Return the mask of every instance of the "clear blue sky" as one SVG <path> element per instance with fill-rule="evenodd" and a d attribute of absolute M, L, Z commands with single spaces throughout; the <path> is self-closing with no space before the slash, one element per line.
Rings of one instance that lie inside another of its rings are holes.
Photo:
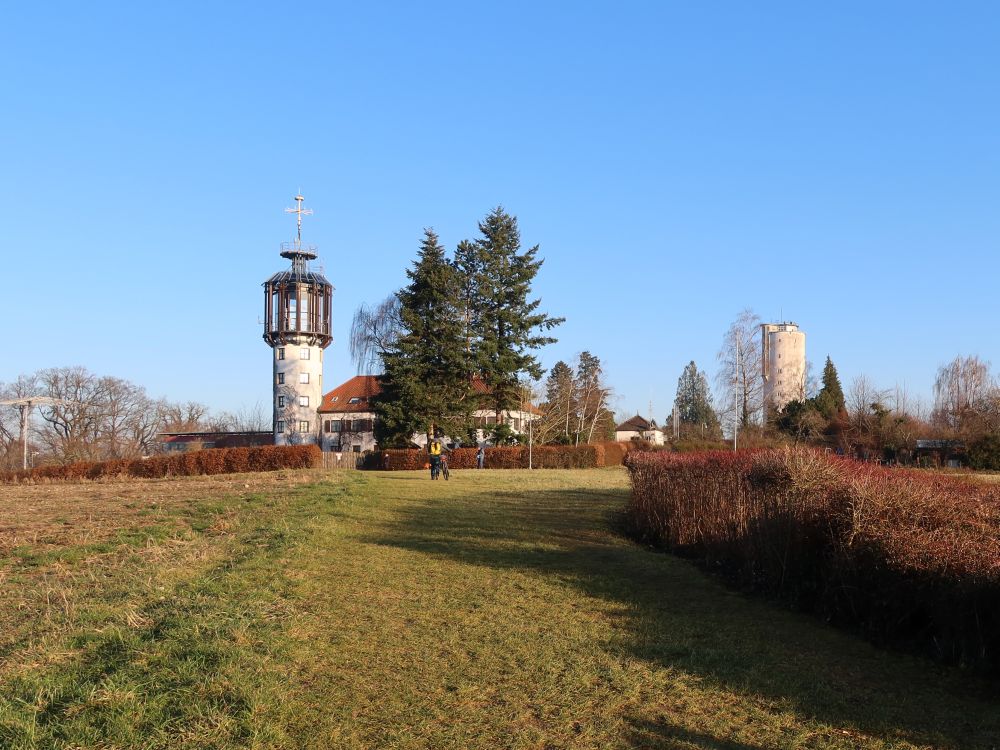
<path fill-rule="evenodd" d="M 0 29 L 0 229 L 8 336 L 0 382 L 43 367 L 77 365 L 144 384 L 151 396 L 201 401 L 218 410 L 270 403 L 270 353 L 261 338 L 262 281 L 288 263 L 276 255 L 294 227 L 282 211 L 300 188 L 316 213 L 304 227 L 334 285 L 336 341 L 326 353 L 325 384 L 330 387 L 354 374 L 345 342 L 356 305 L 377 301 L 402 284 L 425 227 L 433 225 L 449 248 L 475 233 L 477 220 L 499 203 L 519 217 L 525 244 L 540 244 L 545 263 L 534 285 L 546 311 L 568 318 L 541 358 L 546 368 L 587 348 L 602 359 L 622 412 L 667 413 L 684 363 L 692 359 L 711 374 L 725 328 L 743 307 L 800 323 L 816 368 L 831 354 L 845 384 L 862 371 L 883 387 L 900 382 L 929 399 L 935 369 L 961 352 L 1000 362 L 996 287 L 1000 261 L 1000 6 L 990 2 L 717 3 L 347 3 L 239 4 L 173 2 L 152 4 L 60 3 L 8 5 Z"/>

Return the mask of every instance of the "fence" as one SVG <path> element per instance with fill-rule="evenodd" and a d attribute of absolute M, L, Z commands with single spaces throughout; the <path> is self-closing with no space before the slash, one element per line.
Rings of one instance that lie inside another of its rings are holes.
<path fill-rule="evenodd" d="M 324 469 L 333 470 L 341 469 L 346 470 L 355 470 L 361 468 L 363 461 L 364 453 L 344 452 L 324 451 L 322 454 L 322 466 Z"/>

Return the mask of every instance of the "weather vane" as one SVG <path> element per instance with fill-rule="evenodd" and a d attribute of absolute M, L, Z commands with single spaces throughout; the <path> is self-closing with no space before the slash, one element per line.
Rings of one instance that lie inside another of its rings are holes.
<path fill-rule="evenodd" d="M 312 209 L 303 209 L 302 204 L 304 198 L 299 192 L 295 198 L 297 205 L 295 208 L 286 208 L 284 212 L 297 215 L 297 238 L 296 242 L 299 246 L 301 243 L 301 237 L 302 215 L 312 215 L 313 213 Z"/>

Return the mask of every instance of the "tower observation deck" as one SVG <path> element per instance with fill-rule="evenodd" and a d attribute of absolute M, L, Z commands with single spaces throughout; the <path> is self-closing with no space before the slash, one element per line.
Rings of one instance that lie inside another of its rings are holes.
<path fill-rule="evenodd" d="M 333 286 L 321 273 L 309 269 L 308 262 L 317 258 L 316 246 L 302 243 L 302 216 L 312 214 L 312 210 L 302 208 L 303 196 L 297 195 L 295 199 L 297 204 L 296 208 L 286 209 L 286 213 L 295 213 L 297 218 L 297 232 L 295 240 L 281 244 L 280 256 L 292 260 L 291 268 L 272 275 L 264 284 L 265 292 L 265 329 L 263 337 L 270 346 L 287 343 L 304 343 L 325 348 L 332 342 L 331 313 Z"/>

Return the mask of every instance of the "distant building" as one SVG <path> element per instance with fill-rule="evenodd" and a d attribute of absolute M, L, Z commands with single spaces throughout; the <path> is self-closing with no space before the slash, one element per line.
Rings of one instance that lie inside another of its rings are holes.
<path fill-rule="evenodd" d="M 616 442 L 630 442 L 636 440 L 641 440 L 654 445 L 665 445 L 664 433 L 656 424 L 655 420 L 649 420 L 637 415 L 616 426 Z"/>
<path fill-rule="evenodd" d="M 273 431 L 194 432 L 165 432 L 157 434 L 157 443 L 163 452 L 179 452 L 215 448 L 252 447 L 274 445 L 274 436 Z"/>
<path fill-rule="evenodd" d="M 765 409 L 782 410 L 791 400 L 805 400 L 805 377 L 806 371 L 805 335 L 795 323 L 785 323 L 761 324 L 763 392 Z"/>
<path fill-rule="evenodd" d="M 374 428 L 376 415 L 369 401 L 382 391 L 377 375 L 360 375 L 354 377 L 325 394 L 318 411 L 321 432 L 319 442 L 324 451 L 341 451 L 364 452 L 375 448 Z M 517 433 L 527 432 L 529 422 L 540 418 L 541 412 L 535 405 L 527 404 L 521 409 L 502 411 L 502 421 Z M 472 413 L 477 428 L 477 440 L 482 443 L 496 424 L 496 413 L 491 409 L 479 408 Z M 490 394 L 489 388 L 477 377 L 472 383 L 474 393 L 481 397 Z M 426 434 L 415 432 L 410 441 L 421 448 L 426 444 Z"/>

